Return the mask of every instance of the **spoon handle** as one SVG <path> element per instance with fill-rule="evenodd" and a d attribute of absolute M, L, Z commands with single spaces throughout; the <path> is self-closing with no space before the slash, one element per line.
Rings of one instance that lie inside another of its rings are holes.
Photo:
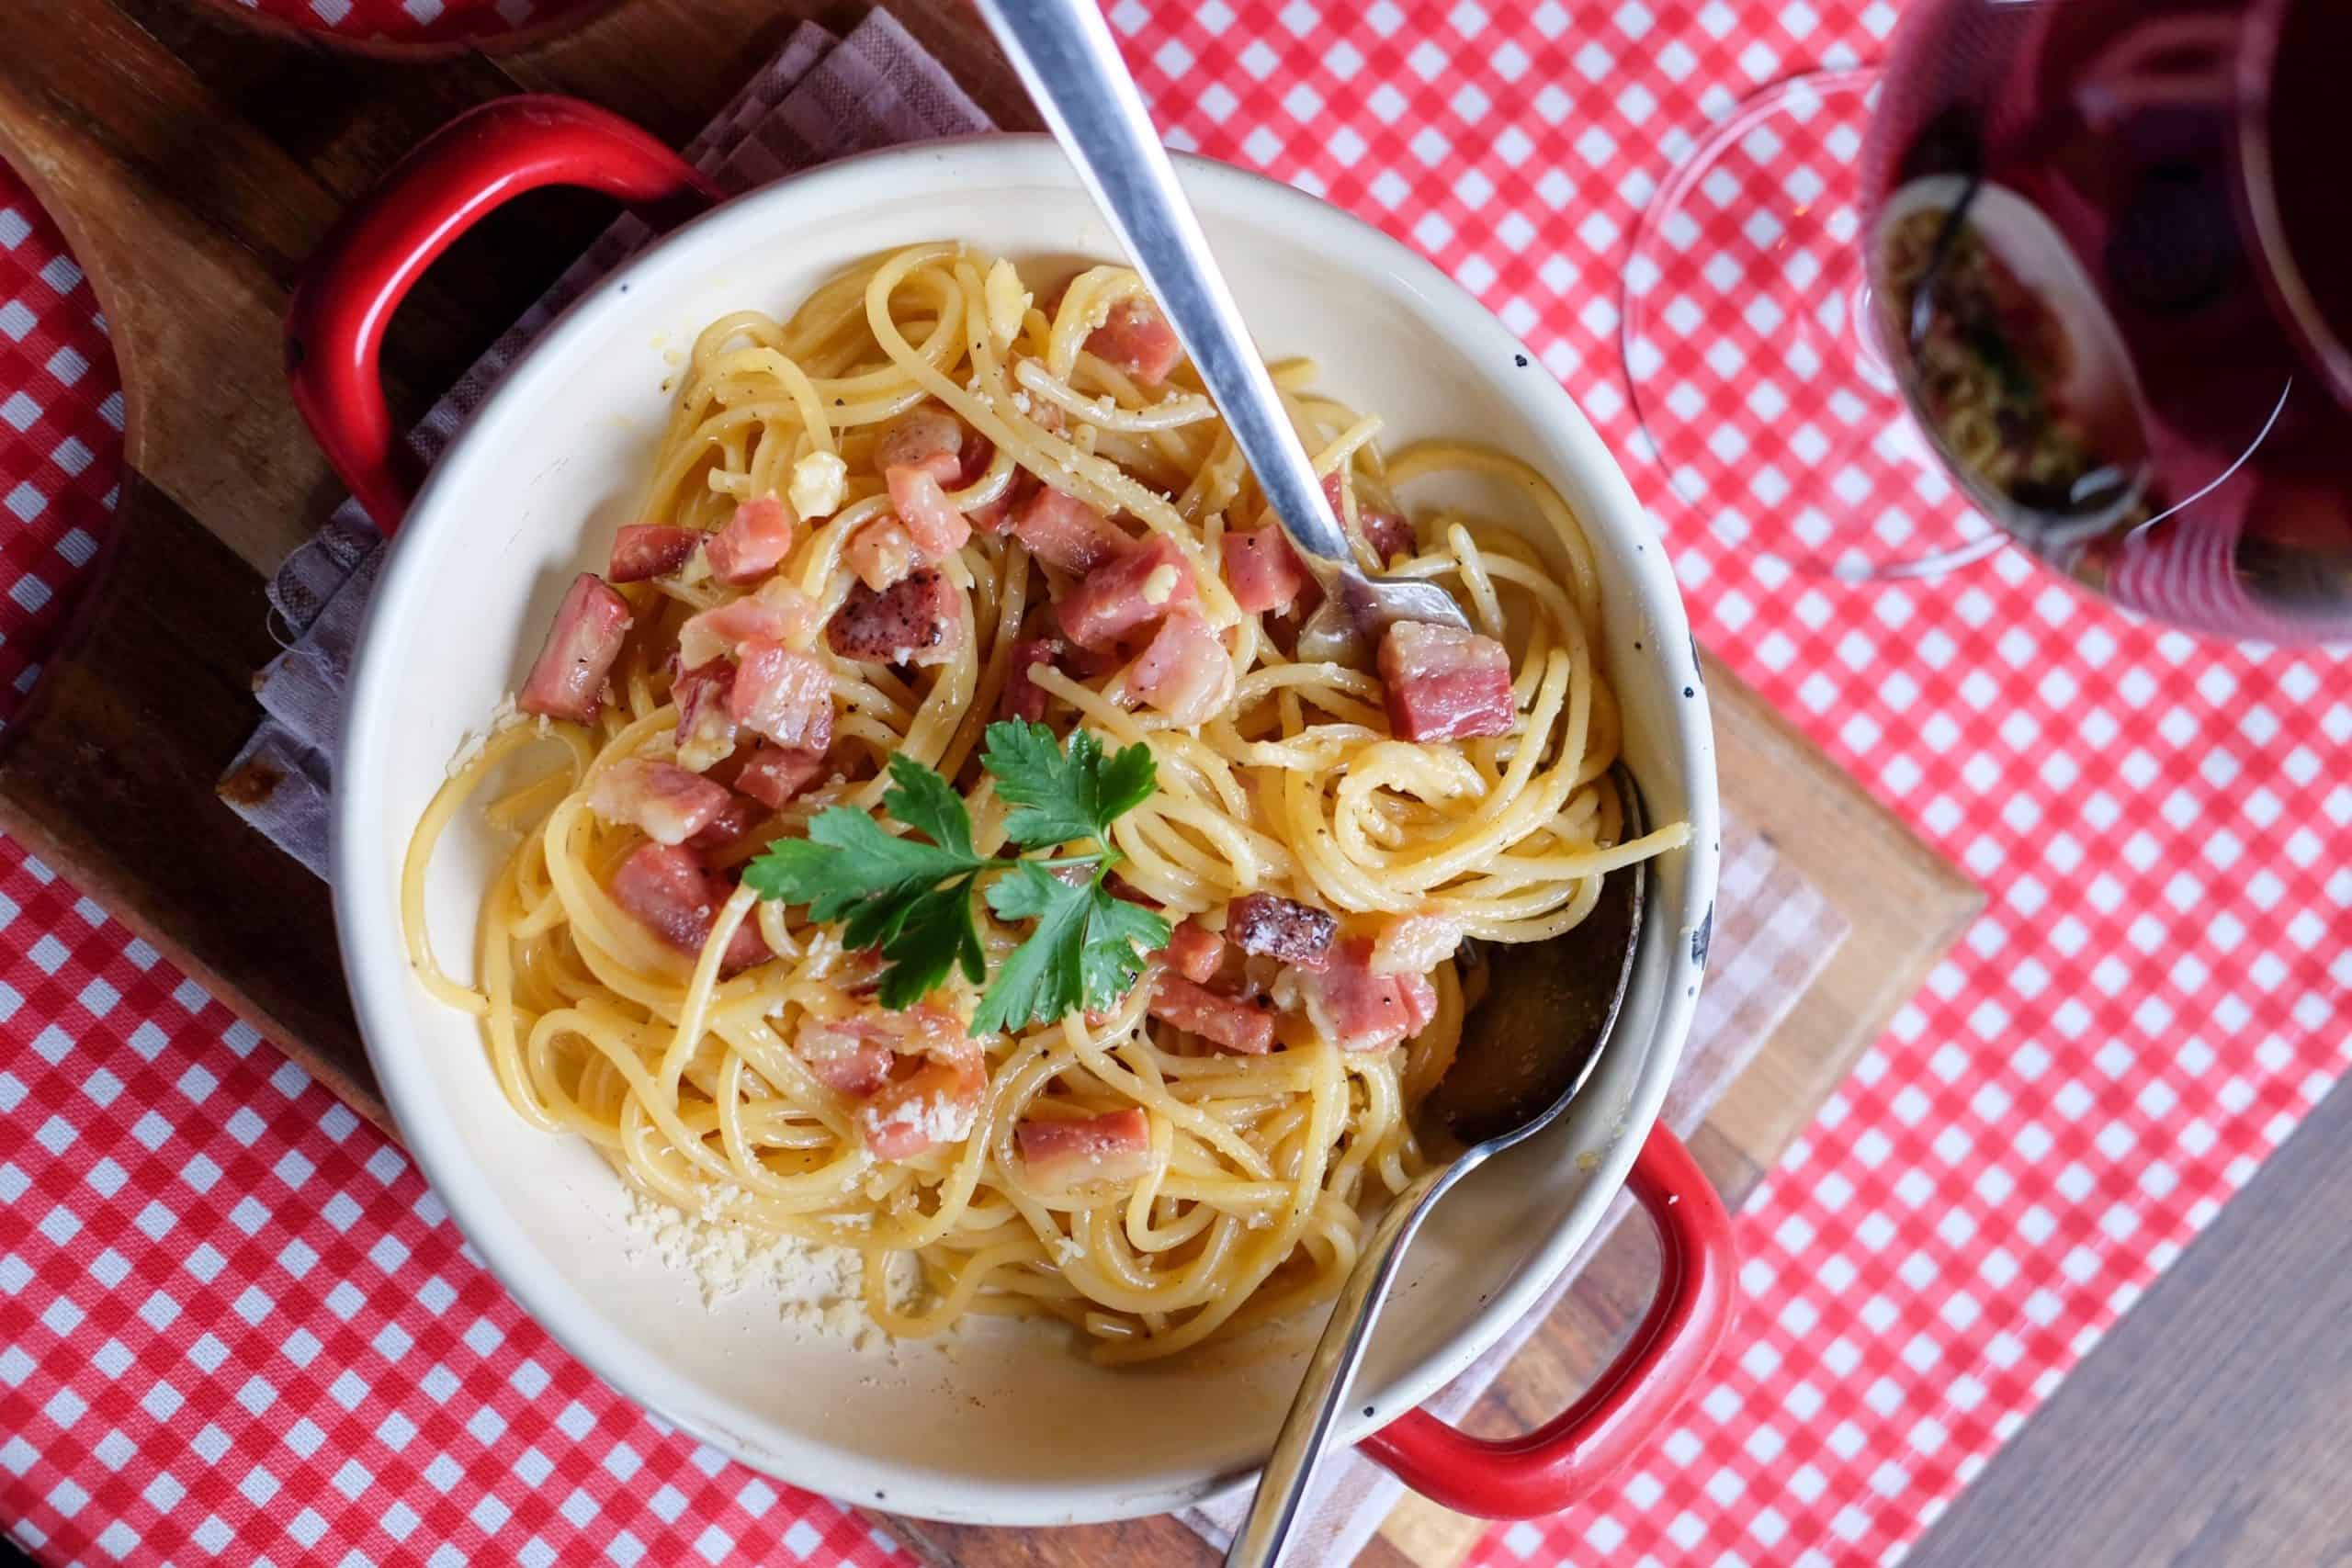
<path fill-rule="evenodd" d="M 1323 563 L 1354 567 L 1351 545 L 1322 498 L 1319 481 L 1260 358 L 1095 0 L 978 0 L 979 9 L 1171 324 L 1295 547 L 1320 580 Z"/>
<path fill-rule="evenodd" d="M 1354 1372 L 1362 1358 L 1404 1251 L 1429 1210 L 1459 1176 L 1482 1157 L 1476 1149 L 1425 1172 L 1399 1193 L 1372 1230 L 1334 1304 L 1329 1320 L 1308 1361 L 1292 1405 L 1261 1475 L 1249 1512 L 1235 1534 L 1224 1568 L 1273 1568 L 1304 1500 Z"/>

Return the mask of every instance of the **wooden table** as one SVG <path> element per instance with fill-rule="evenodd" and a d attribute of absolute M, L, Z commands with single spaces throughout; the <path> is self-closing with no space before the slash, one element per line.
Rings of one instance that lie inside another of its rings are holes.
<path fill-rule="evenodd" d="M 23 717 L 0 740 L 0 824 L 72 875 L 356 1108 L 389 1128 L 340 984 L 323 886 L 243 826 L 213 795 L 214 784 L 257 719 L 250 677 L 271 654 L 262 578 L 323 518 L 341 493 L 288 403 L 279 367 L 279 320 L 301 264 L 343 209 L 425 134 L 471 105 L 520 89 L 569 92 L 616 109 L 676 144 L 688 140 L 803 17 L 845 31 L 863 7 L 803 0 L 635 0 L 570 34 L 520 51 L 398 65 L 240 29 L 179 0 L 16 0 L 0 71 L 0 150 L 39 189 L 91 276 L 111 321 L 129 401 L 123 502 L 102 574 Z M 1713 660 L 1707 660 L 1727 803 L 1836 904 L 1854 932 L 1690 1141 L 1702 1163 L 1736 1206 L 1980 906 L 1981 896 Z M 396 414 L 414 418 L 603 227 L 610 209 L 575 193 L 539 193 L 503 209 L 460 243 L 411 298 L 384 354 Z M 1613 1242 L 1468 1422 L 1484 1433 L 1525 1427 L 1565 1404 L 1648 1299 L 1645 1246 Z M 1207 1561 L 1203 1543 L 1171 1518 L 1079 1530 L 986 1531 L 885 1521 L 931 1561 L 959 1565 Z M 893 10 L 1003 126 L 1036 123 L 1008 72 L 957 0 L 903 0 Z M 1484 1527 L 1411 1503 L 1391 1518 L 1367 1560 L 1451 1568 Z"/>

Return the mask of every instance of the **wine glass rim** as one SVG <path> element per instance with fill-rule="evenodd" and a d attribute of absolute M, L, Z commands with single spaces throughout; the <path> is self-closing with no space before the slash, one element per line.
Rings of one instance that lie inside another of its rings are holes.
<path fill-rule="evenodd" d="M 2325 316 L 2287 237 L 2277 188 L 2271 121 L 2274 73 L 2289 19 L 2298 6 L 2322 0 L 2250 0 L 2238 44 L 2235 136 L 2231 139 L 2238 197 L 2264 265 L 2257 267 L 2265 288 L 2313 367 L 2329 382 L 2335 396 L 2352 405 L 2352 350 Z"/>

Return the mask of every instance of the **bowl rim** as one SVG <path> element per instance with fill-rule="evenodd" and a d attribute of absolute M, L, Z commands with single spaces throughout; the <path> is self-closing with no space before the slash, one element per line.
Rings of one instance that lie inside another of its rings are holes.
<path fill-rule="evenodd" d="M 367 1053 L 412 1158 L 492 1274 L 564 1348 L 633 1404 L 759 1471 L 836 1498 L 887 1490 L 893 1512 L 956 1522 L 1020 1527 L 1104 1521 L 1171 1511 L 1247 1479 L 1263 1460 L 1262 1448 L 1189 1481 L 1025 1482 L 979 1478 L 858 1455 L 768 1423 L 746 1432 L 743 1412 L 665 1372 L 539 1256 L 538 1247 L 475 1179 L 475 1163 L 403 1025 L 411 978 L 399 927 L 397 888 L 372 834 L 384 814 L 386 728 L 370 716 L 390 711 L 401 671 L 386 652 L 440 558 L 433 545 L 458 520 L 454 504 L 485 452 L 478 435 L 515 402 L 557 342 L 605 331 L 640 297 L 766 232 L 779 206 L 827 221 L 921 189 L 1079 185 L 1077 174 L 1049 136 L 993 132 L 856 153 L 731 197 L 643 249 L 573 301 L 513 363 L 429 470 L 390 547 L 356 642 L 340 724 L 340 759 L 330 826 L 330 883 L 341 959 Z M 1271 215 L 1351 270 L 1384 274 L 1413 293 L 1476 364 L 1534 366 L 1532 377 L 1490 379 L 1566 449 L 1597 502 L 1596 525 L 1648 540 L 1658 536 L 1615 458 L 1558 379 L 1463 287 L 1413 250 L 1354 215 L 1272 178 L 1197 155 L 1175 153 L 1180 179 L 1202 206 Z M 1368 1421 L 1358 1398 L 1340 1415 L 1336 1439 L 1351 1445 L 1451 1382 L 1529 1310 L 1600 1221 L 1657 1118 L 1695 1010 L 1696 984 L 1665 985 L 1635 1086 L 1582 1192 L 1514 1278 L 1458 1332 L 1416 1357 L 1385 1388 L 1366 1394 L 1386 1415 Z M 1684 932 L 1713 914 L 1720 831 L 1714 749 L 1705 684 L 1693 673 L 1691 699 L 1672 705 L 1666 723 L 1693 828 L 1680 909 L 1658 905 L 1644 942 L 1690 942 Z M 1625 562 L 1662 656 L 1695 649 L 1679 586 L 1661 547 Z"/>

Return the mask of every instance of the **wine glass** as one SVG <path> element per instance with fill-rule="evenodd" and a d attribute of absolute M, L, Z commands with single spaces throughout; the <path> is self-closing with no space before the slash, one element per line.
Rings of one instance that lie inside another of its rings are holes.
<path fill-rule="evenodd" d="M 1917 0 L 1883 70 L 1816 71 L 1747 100 L 1676 168 L 1643 215 L 1627 267 L 1621 331 L 1635 412 L 1679 499 L 1725 543 L 1850 581 L 1934 575 L 2016 542 L 2081 586 L 2139 613 L 2219 636 L 2301 643 L 2352 638 L 2352 206 L 2335 169 L 2327 95 L 2352 59 L 2352 6 L 2342 0 Z"/>

